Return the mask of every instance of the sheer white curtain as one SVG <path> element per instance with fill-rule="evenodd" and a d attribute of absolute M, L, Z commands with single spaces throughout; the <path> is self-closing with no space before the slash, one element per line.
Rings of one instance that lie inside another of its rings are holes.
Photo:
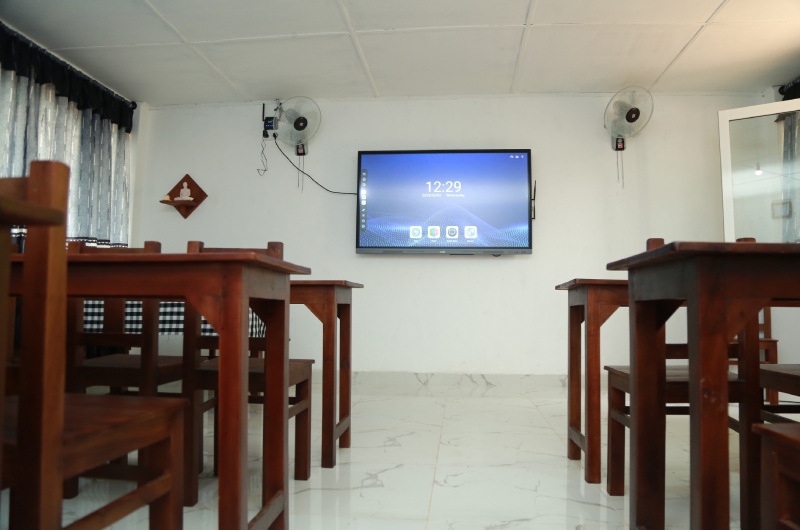
<path fill-rule="evenodd" d="M 33 79 L 19 75 L 11 70 L 0 70 L 0 177 L 24 176 L 31 160 L 60 160 L 70 167 L 70 194 L 67 235 L 71 239 L 95 241 L 99 244 L 126 245 L 128 241 L 130 162 L 130 134 L 90 109 L 80 110 L 76 103 L 57 95 L 53 84 L 39 84 Z"/>

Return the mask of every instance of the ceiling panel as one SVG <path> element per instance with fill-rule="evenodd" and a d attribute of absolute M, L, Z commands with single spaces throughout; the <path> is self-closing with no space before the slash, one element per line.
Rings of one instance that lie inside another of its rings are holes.
<path fill-rule="evenodd" d="M 516 86 L 518 92 L 614 92 L 628 85 L 637 85 L 649 88 L 674 57 L 698 30 L 700 26 L 684 25 L 674 26 L 608 25 L 585 26 L 579 25 L 559 25 L 555 26 L 535 26 L 528 40 Z"/>
<path fill-rule="evenodd" d="M 653 89 L 664 91 L 675 91 L 679 90 L 702 91 L 753 92 L 774 85 L 785 84 L 800 75 L 800 23 L 761 23 L 754 24 L 710 25 L 703 30 L 695 41 L 665 74 Z"/>
<path fill-rule="evenodd" d="M 800 76 L 800 0 L 492 0 L 112 0 L 0 0 L 0 20 L 124 95 L 156 105 L 248 101 L 295 96 L 343 98 L 468 95 L 551 92 L 580 93 L 612 92 L 634 83 L 659 92 L 762 92 Z"/>
<path fill-rule="evenodd" d="M 671 24 L 705 23 L 724 0 L 675 0 L 663 1 L 621 0 L 537 0 L 533 23 L 540 24 Z"/>
<path fill-rule="evenodd" d="M 510 91 L 522 28 L 498 28 L 493 29 L 466 29 L 443 31 L 414 31 L 359 34 L 359 39 L 379 92 L 381 96 L 461 94 L 472 93 L 496 94 Z"/>
<path fill-rule="evenodd" d="M 190 2 L 173 0 L 150 0 L 154 7 L 168 20 L 191 42 L 316 33 L 339 32 L 346 31 L 346 26 L 336 2 L 329 0 L 254 0 L 194 1 Z"/>
<path fill-rule="evenodd" d="M 259 100 L 297 96 L 318 97 L 369 97 L 373 95 L 368 81 L 349 35 L 334 35 L 322 37 L 281 38 L 197 45 L 197 49 L 212 61 L 246 96 L 248 100 Z"/>
<path fill-rule="evenodd" d="M 343 0 L 354 26 L 356 30 L 375 30 L 437 27 L 519 25 L 525 24 L 530 0 L 493 0 L 489 2 L 481 0 Z"/>
<path fill-rule="evenodd" d="M 796 0 L 730 0 L 714 18 L 714 22 L 731 22 L 748 23 L 769 21 L 788 22 L 800 22 L 800 3 Z"/>
<path fill-rule="evenodd" d="M 129 99 L 156 105 L 184 104 L 188 102 L 199 103 L 210 103 L 228 101 L 242 101 L 242 96 L 235 91 L 186 45 L 165 45 L 116 48 L 97 48 L 63 51 L 65 60 L 91 73 L 94 78 Z"/>
<path fill-rule="evenodd" d="M 44 47 L 52 50 L 67 47 L 106 46 L 157 43 L 177 43 L 181 40 L 144 2 L 112 0 L 105 1 L 84 0 L 55 1 L 51 0 L 0 0 L 0 18 Z"/>

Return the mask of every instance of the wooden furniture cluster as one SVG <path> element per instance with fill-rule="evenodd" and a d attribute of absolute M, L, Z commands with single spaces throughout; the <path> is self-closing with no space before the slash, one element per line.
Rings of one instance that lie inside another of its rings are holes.
<path fill-rule="evenodd" d="M 13 218 L 13 209 L 6 210 L 3 223 L 25 223 L 29 225 L 25 253 L 16 259 L 3 258 L 9 294 L 22 299 L 22 325 L 20 335 L 20 375 L 19 396 L 8 396 L 3 408 L 4 427 L 2 477 L 3 486 L 11 488 L 10 528 L 62 529 L 61 512 L 64 480 L 90 472 L 121 456 L 138 449 L 144 450 L 135 475 L 131 476 L 138 485 L 135 489 L 76 522 L 73 527 L 87 529 L 102 528 L 143 506 L 150 506 L 150 529 L 182 529 L 182 436 L 184 399 L 118 397 L 65 394 L 66 326 L 68 284 L 64 216 L 67 206 L 69 171 L 62 163 L 33 161 L 29 178 L 0 179 L 0 202 L 17 201 L 22 205 L 29 203 L 30 218 Z M 48 210 L 60 212 L 60 224 L 51 225 L 52 217 L 34 215 Z M 9 298 L 5 295 L 0 301 L 7 306 Z M 47 226 L 36 225 L 39 220 Z"/>
<path fill-rule="evenodd" d="M 599 431 L 599 361 L 600 327 L 618 307 L 628 306 L 631 332 L 631 367 L 609 367 L 609 493 L 621 495 L 624 484 L 624 425 L 631 426 L 631 526 L 653 529 L 664 529 L 665 419 L 669 403 L 689 403 L 675 412 L 691 414 L 691 450 L 692 528 L 729 528 L 728 450 L 727 431 L 729 425 L 739 429 L 742 528 L 776 528 L 774 521 L 789 520 L 798 524 L 788 504 L 797 504 L 798 492 L 790 482 L 798 477 L 795 457 L 788 457 L 783 465 L 780 455 L 800 449 L 800 427 L 783 424 L 762 425 L 760 421 L 787 422 L 783 413 L 799 413 L 797 405 L 776 404 L 778 391 L 800 395 L 800 365 L 776 365 L 776 341 L 769 336 L 770 306 L 796 306 L 800 297 L 800 285 L 791 274 L 800 264 L 800 244 L 755 244 L 752 240 L 736 243 L 670 243 L 654 240 L 646 252 L 608 264 L 608 269 L 628 271 L 628 280 L 598 280 L 576 279 L 556 287 L 569 293 L 568 457 L 578 459 L 586 452 L 586 481 L 600 482 Z M 685 346 L 665 343 L 665 323 L 679 307 L 686 307 L 688 340 Z M 585 324 L 586 365 L 585 432 L 581 432 L 581 324 Z M 666 359 L 688 357 L 688 368 L 667 367 Z M 728 418 L 727 403 L 740 402 L 738 421 Z M 737 375 L 728 370 L 730 363 L 738 364 Z M 630 408 L 625 403 L 626 393 L 630 394 Z M 770 404 L 763 404 L 764 389 Z M 761 450 L 760 438 L 769 446 Z M 783 487 L 788 494 L 777 493 Z"/>
<path fill-rule="evenodd" d="M 687 305 L 687 331 L 690 374 L 689 383 L 691 440 L 690 445 L 692 506 L 691 528 L 729 528 L 728 421 L 728 343 L 738 334 L 744 347 L 739 367 L 743 396 L 740 402 L 740 439 L 741 523 L 743 528 L 759 528 L 760 464 L 759 439 L 751 427 L 760 422 L 761 394 L 759 371 L 757 314 L 765 306 L 800 298 L 800 286 L 795 272 L 800 264 L 800 245 L 749 243 L 719 243 L 675 242 L 659 248 L 608 264 L 609 270 L 627 270 L 629 282 L 632 375 L 631 394 L 631 524 L 654 529 L 664 528 L 664 374 L 665 352 L 662 330 L 664 323 L 681 302 Z"/>
<path fill-rule="evenodd" d="M 140 249 L 98 249 L 75 243 L 64 253 L 68 169 L 59 163 L 34 163 L 30 179 L 0 179 L 0 287 L 0 322 L 9 323 L 11 297 L 23 298 L 22 359 L 20 398 L 10 396 L 1 410 L 6 423 L 2 463 L 3 484 L 11 487 L 11 528 L 60 528 L 64 480 L 81 475 L 127 478 L 138 482 L 138 488 L 78 523 L 77 528 L 99 528 L 144 505 L 150 505 L 151 528 L 168 530 L 182 526 L 182 506 L 196 503 L 199 454 L 193 451 L 201 419 L 195 412 L 202 388 L 214 388 L 217 423 L 225 428 L 214 454 L 219 463 L 219 528 L 287 528 L 288 470 L 287 419 L 296 416 L 296 479 L 310 477 L 311 360 L 288 360 L 289 303 L 305 304 L 323 324 L 323 466 L 335 466 L 335 445 L 350 446 L 351 338 L 351 290 L 363 285 L 346 281 L 288 281 L 291 274 L 310 274 L 310 269 L 284 261 L 281 243 L 270 243 L 267 249 L 212 249 L 200 247 L 185 254 L 162 254 L 158 243 L 148 242 Z M 259 393 L 263 408 L 263 458 L 261 508 L 253 519 L 247 518 L 247 405 L 249 393 Z M 184 356 L 171 358 L 158 356 L 159 300 L 185 300 Z M 103 333 L 83 332 L 83 299 L 105 301 Z M 142 333 L 125 333 L 125 300 L 142 300 Z M 136 386 L 140 396 L 64 394 L 68 379 L 70 389 L 82 392 L 87 386 L 104 385 L 117 391 Z M 17 224 L 30 225 L 26 254 L 12 255 L 9 226 Z M 186 218 L 206 196 L 187 174 L 193 200 L 174 203 Z M 83 359 L 79 351 L 88 345 L 116 347 L 123 351 L 96 359 Z M 265 338 L 248 337 L 247 312 L 251 310 L 266 324 Z M 159 385 L 182 379 L 182 398 L 157 397 Z M 199 334 L 201 314 L 220 334 L 210 343 Z M 10 332 L 0 342 L 0 362 L 10 357 Z M 121 463 L 120 458 L 137 449 L 141 454 L 136 467 Z M 210 347 L 220 354 L 210 362 L 198 355 L 200 347 Z M 247 351 L 263 352 L 263 357 L 247 359 Z M 130 348 L 139 348 L 142 355 L 128 355 Z M 177 194 L 183 180 L 169 193 Z M 297 387 L 290 400 L 288 388 Z"/>

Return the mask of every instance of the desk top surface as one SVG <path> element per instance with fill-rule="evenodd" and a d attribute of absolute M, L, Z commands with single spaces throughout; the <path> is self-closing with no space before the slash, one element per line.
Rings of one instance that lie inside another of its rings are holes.
<path fill-rule="evenodd" d="M 593 286 L 600 287 L 627 286 L 628 282 L 626 279 L 598 279 L 576 278 L 567 282 L 560 284 L 555 287 L 556 290 L 568 290 L 583 287 L 589 287 Z"/>
<path fill-rule="evenodd" d="M 254 265 L 258 267 L 288 274 L 311 274 L 310 268 L 265 255 L 254 251 L 235 251 L 237 252 L 213 253 L 166 253 L 116 254 L 111 253 L 103 254 L 68 254 L 68 264 L 70 268 L 86 265 L 128 265 L 167 264 L 174 263 L 183 265 L 215 263 L 244 263 Z M 12 257 L 12 261 L 22 262 L 23 254 L 17 254 Z"/>
<path fill-rule="evenodd" d="M 699 256 L 713 256 L 723 258 L 731 258 L 739 256 L 749 256 L 778 257 L 784 256 L 800 258 L 800 243 L 747 243 L 701 242 L 688 242 L 676 241 L 655 249 L 643 252 L 623 259 L 608 263 L 607 270 L 628 270 Z"/>
<path fill-rule="evenodd" d="M 301 287 L 305 286 L 310 287 L 335 287 L 358 288 L 363 288 L 365 285 L 358 283 L 345 280 L 320 280 L 309 279 L 305 280 L 290 280 L 290 286 L 295 287 Z"/>

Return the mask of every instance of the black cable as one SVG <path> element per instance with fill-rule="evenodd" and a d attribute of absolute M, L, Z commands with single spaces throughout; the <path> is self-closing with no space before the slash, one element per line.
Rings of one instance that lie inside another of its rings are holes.
<path fill-rule="evenodd" d="M 354 192 L 346 192 L 334 191 L 327 188 L 314 179 L 312 176 L 301 169 L 292 161 L 280 147 L 277 141 L 277 137 L 273 137 L 276 146 L 283 156 L 301 173 L 308 177 L 316 184 L 321 188 L 326 191 L 333 194 L 350 195 L 358 195 Z"/>
<path fill-rule="evenodd" d="M 262 176 L 268 171 L 267 162 L 268 162 L 267 157 L 265 152 L 266 144 L 266 137 L 262 141 L 261 159 L 263 165 L 263 169 L 257 169 L 258 175 Z"/>

